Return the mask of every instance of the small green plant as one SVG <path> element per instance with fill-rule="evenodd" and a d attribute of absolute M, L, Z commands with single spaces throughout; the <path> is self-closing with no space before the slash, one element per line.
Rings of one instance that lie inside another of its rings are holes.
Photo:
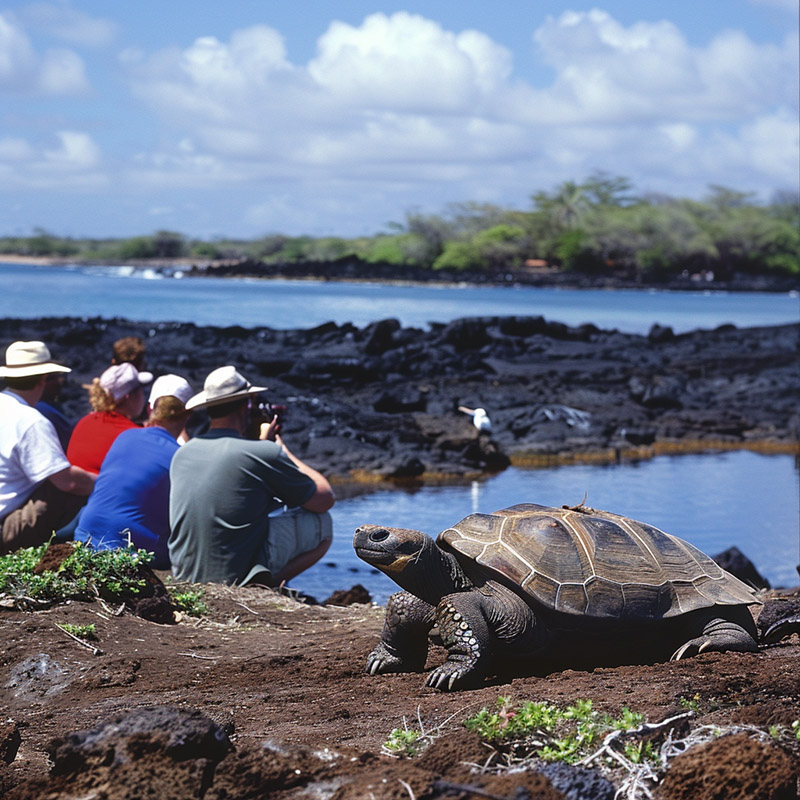
<path fill-rule="evenodd" d="M 209 608 L 203 599 L 203 594 L 202 590 L 196 590 L 194 591 L 176 592 L 170 593 L 171 598 L 173 603 L 178 610 L 190 616 L 202 616 L 209 613 Z"/>
<path fill-rule="evenodd" d="M 680 697 L 679 702 L 682 707 L 696 714 L 700 714 L 700 704 L 701 698 L 699 694 L 695 694 L 690 698 L 683 696 Z"/>
<path fill-rule="evenodd" d="M 47 544 L 36 547 L 23 549 L 0 557 L 0 595 L 20 607 L 57 603 L 71 598 L 91 599 L 97 596 L 117 600 L 140 596 L 147 585 L 141 568 L 152 560 L 153 554 L 144 550 L 124 549 L 97 551 L 77 541 L 71 551 L 53 570 L 34 571 L 47 548 Z"/>
<path fill-rule="evenodd" d="M 397 757 L 413 757 L 419 752 L 423 744 L 421 731 L 411 729 L 404 727 L 403 729 L 397 728 L 391 732 L 388 739 L 382 746 L 382 750 L 385 754 Z"/>
<path fill-rule="evenodd" d="M 550 761 L 575 763 L 590 754 L 593 749 L 599 746 L 602 739 L 614 731 L 630 731 L 643 723 L 643 715 L 624 707 L 617 719 L 594 710 L 591 700 L 580 700 L 564 709 L 545 702 L 526 701 L 514 708 L 507 697 L 500 696 L 493 711 L 485 708 L 464 722 L 466 728 L 494 747 L 524 757 L 531 755 Z M 652 747 L 634 742 L 632 752 L 640 761 L 653 755 Z"/>
<path fill-rule="evenodd" d="M 791 723 L 791 727 L 794 735 L 797 741 L 800 742 L 800 720 L 796 720 Z"/>
<path fill-rule="evenodd" d="M 628 760 L 634 764 L 641 764 L 645 762 L 655 762 L 658 758 L 658 754 L 652 742 L 633 741 L 625 743 L 623 747 L 623 751 Z"/>
<path fill-rule="evenodd" d="M 85 641 L 97 641 L 96 627 L 94 623 L 82 625 L 67 623 L 62 623 L 58 626 L 69 634 Z"/>

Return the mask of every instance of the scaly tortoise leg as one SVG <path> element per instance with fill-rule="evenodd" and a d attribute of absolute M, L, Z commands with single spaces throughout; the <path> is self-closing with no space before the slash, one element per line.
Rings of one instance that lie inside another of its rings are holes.
<path fill-rule="evenodd" d="M 762 639 L 763 643 L 768 644 L 773 644 L 794 633 L 800 634 L 800 615 L 792 615 L 773 623 L 764 633 Z"/>
<path fill-rule="evenodd" d="M 409 592 L 402 591 L 394 594 L 389 598 L 380 642 L 367 658 L 366 671 L 371 675 L 398 672 L 409 672 L 418 671 L 424 668 L 428 650 L 428 633 L 433 626 L 435 611 L 434 607 Z"/>
<path fill-rule="evenodd" d="M 436 620 L 443 645 L 448 649 L 449 655 L 444 663 L 430 672 L 425 682 L 427 686 L 445 690 L 449 690 L 477 682 L 486 675 L 488 668 L 490 644 L 490 632 L 481 602 L 483 596 L 476 592 L 451 594 L 443 598 L 436 610 Z"/>

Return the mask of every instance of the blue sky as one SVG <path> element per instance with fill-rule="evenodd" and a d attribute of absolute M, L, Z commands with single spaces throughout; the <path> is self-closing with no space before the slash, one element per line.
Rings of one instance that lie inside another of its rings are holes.
<path fill-rule="evenodd" d="M 48 0 L 16 3 L 0 2 L 0 234 L 26 235 L 38 226 L 64 236 L 127 236 L 167 229 L 202 238 L 227 235 L 251 238 L 271 233 L 352 236 L 377 233 L 414 211 L 441 213 L 449 203 L 475 201 L 526 209 L 533 193 L 601 171 L 629 178 L 637 191 L 702 198 L 710 185 L 723 185 L 768 200 L 777 190 L 798 190 L 798 0 L 597 0 L 596 6 L 546 0 L 489 4 L 482 0 L 407 2 L 269 2 L 250 0 L 111 3 L 106 0 Z"/>

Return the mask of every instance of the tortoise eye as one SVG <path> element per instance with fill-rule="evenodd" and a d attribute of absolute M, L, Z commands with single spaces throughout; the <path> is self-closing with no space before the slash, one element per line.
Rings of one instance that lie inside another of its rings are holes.
<path fill-rule="evenodd" d="M 388 530 L 381 528 L 373 531 L 369 534 L 369 540 L 373 542 L 381 542 L 387 539 L 390 535 Z"/>

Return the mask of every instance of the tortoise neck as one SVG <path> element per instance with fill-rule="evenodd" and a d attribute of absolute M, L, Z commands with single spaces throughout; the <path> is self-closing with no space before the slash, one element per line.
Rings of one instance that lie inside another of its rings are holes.
<path fill-rule="evenodd" d="M 431 539 L 426 544 L 427 553 L 418 561 L 421 568 L 417 575 L 417 586 L 411 589 L 412 593 L 434 606 L 446 595 L 465 590 L 472 587 L 472 583 L 453 555 L 442 550 Z"/>

